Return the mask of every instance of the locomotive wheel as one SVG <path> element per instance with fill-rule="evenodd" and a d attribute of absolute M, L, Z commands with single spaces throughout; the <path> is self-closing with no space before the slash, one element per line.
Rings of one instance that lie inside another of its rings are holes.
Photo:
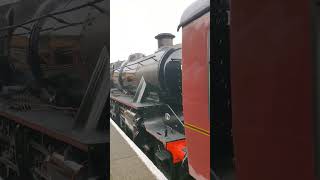
<path fill-rule="evenodd" d="M 194 178 L 193 178 L 188 174 L 188 170 L 184 168 L 179 168 L 177 167 L 178 170 L 177 171 L 179 178 L 179 180 L 194 180 Z"/>
<path fill-rule="evenodd" d="M 125 125 L 124 121 L 120 118 L 119 123 L 120 128 L 125 131 Z"/>
<path fill-rule="evenodd" d="M 143 152 L 145 154 L 146 154 L 149 159 L 152 160 L 154 159 L 154 153 L 150 145 L 151 140 L 152 141 L 149 136 L 150 136 L 146 131 L 142 129 L 138 134 L 133 141 Z"/>
<path fill-rule="evenodd" d="M 155 153 L 155 164 L 162 173 L 170 180 L 175 180 L 177 179 L 176 174 L 176 168 L 175 168 L 173 163 L 172 162 L 172 157 L 171 153 L 166 150 L 157 150 Z"/>

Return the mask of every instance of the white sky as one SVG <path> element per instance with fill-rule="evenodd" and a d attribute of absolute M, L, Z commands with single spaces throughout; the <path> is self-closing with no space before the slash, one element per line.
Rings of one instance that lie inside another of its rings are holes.
<path fill-rule="evenodd" d="M 160 33 L 171 33 L 176 36 L 172 42 L 175 44 L 181 43 L 181 29 L 177 33 L 177 27 L 179 24 L 182 13 L 194 0 L 110 0 L 110 41 L 110 61 L 114 62 L 118 60 L 126 60 L 130 54 L 141 52 L 146 55 L 150 55 L 157 50 L 157 41 L 154 37 Z"/>

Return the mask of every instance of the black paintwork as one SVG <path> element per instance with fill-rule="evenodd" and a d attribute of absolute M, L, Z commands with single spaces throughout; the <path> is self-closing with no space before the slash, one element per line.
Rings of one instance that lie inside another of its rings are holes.
<path fill-rule="evenodd" d="M 0 74 L 0 122 L 5 121 L 17 127 L 22 127 L 16 137 L 19 144 L 16 150 L 23 159 L 15 161 L 25 178 L 30 175 L 30 168 L 36 166 L 33 161 L 42 153 L 31 154 L 25 149 L 34 150 L 37 148 L 30 148 L 29 141 L 35 141 L 39 143 L 44 143 L 42 148 L 47 149 L 47 143 L 59 149 L 62 154 L 67 145 L 80 152 L 77 154 L 73 153 L 72 161 L 76 162 L 86 158 L 88 171 L 84 177 L 107 177 L 107 158 L 109 137 L 107 132 L 109 119 L 105 118 L 108 112 L 109 74 L 109 2 L 105 0 L 21 0 L 16 3 L 0 6 L 0 46 L 3 50 L 0 54 L 0 70 L 4 70 Z M 46 138 L 39 142 L 38 136 Z M 0 172 L 2 167 L 3 163 L 0 163 Z"/>

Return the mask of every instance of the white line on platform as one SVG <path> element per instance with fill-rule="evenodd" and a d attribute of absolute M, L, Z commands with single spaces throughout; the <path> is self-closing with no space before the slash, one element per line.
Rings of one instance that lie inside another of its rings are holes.
<path fill-rule="evenodd" d="M 167 179 L 164 175 L 153 163 L 137 146 L 128 136 L 124 133 L 112 119 L 110 119 L 110 122 L 113 127 L 114 125 L 114 127 L 124 139 L 135 152 L 138 156 L 143 162 L 150 171 L 156 178 L 156 179 L 161 180 L 167 180 Z M 112 144 L 109 145 L 112 146 Z"/>

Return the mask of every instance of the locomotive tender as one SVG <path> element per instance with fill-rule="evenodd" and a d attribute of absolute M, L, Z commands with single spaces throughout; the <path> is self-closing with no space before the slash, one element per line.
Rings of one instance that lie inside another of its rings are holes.
<path fill-rule="evenodd" d="M 109 76 L 108 49 L 109 36 L 108 30 L 109 8 L 106 0 L 79 0 L 75 1 L 65 0 L 13 0 L 0 2 L 0 142 L 0 176 L 9 179 L 49 179 L 53 180 L 76 179 L 107 179 L 108 148 L 108 122 L 106 117 L 108 105 L 109 85 L 108 80 Z"/>
<path fill-rule="evenodd" d="M 155 37 L 158 41 L 158 50 L 153 54 L 146 56 L 140 53 L 133 54 L 129 56 L 128 60 L 111 64 L 111 91 L 110 113 L 111 117 L 155 163 L 165 174 L 169 178 L 177 178 L 183 174 L 182 172 L 186 170 L 186 147 L 183 124 L 181 94 L 181 44 L 173 45 L 172 40 L 174 36 L 168 33 L 162 33 Z"/>

